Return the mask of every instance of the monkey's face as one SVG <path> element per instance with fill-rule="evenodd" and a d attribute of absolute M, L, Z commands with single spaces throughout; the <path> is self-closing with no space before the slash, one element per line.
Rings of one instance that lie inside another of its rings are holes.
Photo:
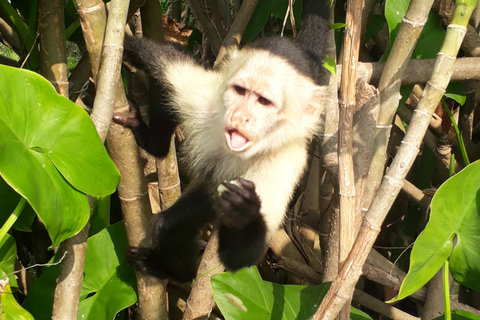
<path fill-rule="evenodd" d="M 232 61 L 226 73 L 227 78 L 224 99 L 225 112 L 223 121 L 225 141 L 229 149 L 243 157 L 248 158 L 257 154 L 275 150 L 299 137 L 305 138 L 304 127 L 310 128 L 319 119 L 307 111 L 312 99 L 312 91 L 316 87 L 311 80 L 301 75 L 289 64 L 279 57 L 268 52 L 258 50 L 246 58 L 241 55 Z"/>

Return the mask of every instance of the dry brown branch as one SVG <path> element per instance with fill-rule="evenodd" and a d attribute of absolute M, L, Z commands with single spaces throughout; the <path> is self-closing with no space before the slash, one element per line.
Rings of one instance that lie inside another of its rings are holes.
<path fill-rule="evenodd" d="M 52 83 L 58 93 L 68 98 L 68 85 L 67 70 L 66 47 L 64 12 L 64 1 L 58 0 L 43 0 L 39 2 L 39 23 L 40 45 L 40 58 L 41 72 L 44 77 Z"/>
<path fill-rule="evenodd" d="M 445 311 L 443 295 L 443 268 L 441 268 L 433 277 L 428 283 L 427 288 L 427 293 L 425 302 L 422 314 L 422 319 L 429 320 L 436 318 L 442 315 Z"/>
<path fill-rule="evenodd" d="M 426 59 L 424 60 L 410 60 L 406 69 L 404 78 L 402 80 L 402 84 L 424 84 L 428 81 L 433 69 L 435 63 L 435 59 Z M 474 57 L 464 57 L 456 60 L 453 69 L 452 82 L 468 80 L 480 80 L 480 58 Z M 360 62 L 358 65 L 357 78 L 362 79 L 370 84 L 377 85 L 385 67 L 385 64 L 381 62 Z M 342 66 L 337 64 L 337 71 L 341 73 Z M 340 77 L 337 77 L 337 83 L 340 84 Z"/>
<path fill-rule="evenodd" d="M 159 0 L 146 0 L 144 4 L 140 9 L 141 15 L 141 20 L 143 36 L 152 40 L 159 43 L 164 41 L 164 35 L 163 24 L 162 11 L 161 4 Z"/>
<path fill-rule="evenodd" d="M 356 110 L 356 73 L 359 53 L 363 0 L 347 0 L 346 26 L 344 36 L 344 41 L 343 45 L 344 49 L 341 78 L 339 98 L 339 124 L 338 147 L 338 171 L 340 206 L 340 240 L 339 267 L 342 266 L 349 253 L 355 238 L 358 223 L 355 202 L 356 201 L 355 178 L 353 165 L 353 116 Z M 339 319 L 350 319 L 350 308 L 349 304 L 340 312 Z"/>
<path fill-rule="evenodd" d="M 337 153 L 338 141 L 338 124 L 339 120 L 338 107 L 338 87 L 335 75 L 330 74 L 329 83 L 327 90 L 325 99 L 321 103 L 325 106 L 321 121 L 323 125 L 323 132 L 319 133 L 319 147 L 321 158 L 319 175 L 322 181 L 320 200 L 319 208 L 323 214 L 319 229 L 319 235 L 324 259 L 323 263 L 324 269 L 324 281 L 333 281 L 338 272 L 339 246 L 339 224 L 338 181 L 337 177 L 338 171 L 338 157 Z M 328 34 L 326 49 L 326 53 L 331 57 L 336 57 L 336 49 L 333 29 Z M 330 17 L 329 23 L 333 24 L 334 11 L 335 5 L 330 8 Z M 332 190 L 336 190 L 333 196 Z"/>
<path fill-rule="evenodd" d="M 259 0 L 245 0 L 242 4 L 238 13 L 233 23 L 231 28 L 226 36 L 218 53 L 216 64 L 222 61 L 224 57 L 228 55 L 229 51 L 238 48 L 242 38 L 244 32 L 254 10 Z"/>
<path fill-rule="evenodd" d="M 218 274 L 224 271 L 224 268 L 219 259 L 218 254 L 218 233 L 214 231 L 206 247 L 197 273 L 197 277 L 193 284 L 191 292 L 187 301 L 185 312 L 182 319 L 185 320 L 204 319 L 208 319 L 214 305 L 214 301 L 210 283 L 211 276 Z"/>
<path fill-rule="evenodd" d="M 52 320 L 76 320 L 82 285 L 86 247 L 86 242 L 88 235 L 89 223 L 82 231 L 73 237 L 68 239 L 61 244 L 58 251 L 61 253 L 67 252 L 64 259 L 61 264 L 60 271 L 55 290 L 52 314 Z M 93 202 L 91 197 L 89 197 L 90 211 L 93 212 Z"/>
<path fill-rule="evenodd" d="M 215 26 L 203 12 L 199 0 L 186 0 L 200 26 L 200 29 L 205 36 L 206 36 L 214 54 L 216 55 L 219 51 L 223 40 L 217 30 Z"/>
<path fill-rule="evenodd" d="M 394 320 L 420 320 L 420 318 L 411 315 L 381 301 L 365 293 L 358 290 L 354 290 L 353 300 L 355 301 L 371 310 L 375 311 L 382 315 Z"/>
<path fill-rule="evenodd" d="M 21 51 L 21 48 L 20 41 L 16 32 L 3 18 L 0 18 L 0 32 L 1 36 L 6 43 L 11 46 L 11 47 L 16 53 L 20 55 Z"/>

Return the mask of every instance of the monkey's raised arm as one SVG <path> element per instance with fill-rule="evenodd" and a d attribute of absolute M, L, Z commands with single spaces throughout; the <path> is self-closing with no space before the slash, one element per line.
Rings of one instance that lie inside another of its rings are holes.
<path fill-rule="evenodd" d="M 178 125 L 186 121 L 195 121 L 202 112 L 202 107 L 210 105 L 210 97 L 205 94 L 211 92 L 212 83 L 217 79 L 213 73 L 206 70 L 191 56 L 185 52 L 181 46 L 170 42 L 158 44 L 147 39 L 126 36 L 124 44 L 124 60 L 133 66 L 146 72 L 148 77 L 149 129 L 136 131 L 142 135 L 139 140 L 144 140 L 144 148 L 150 153 L 158 157 L 164 157 L 168 152 L 170 144 L 170 137 Z M 132 122 L 118 115 L 114 120 L 123 125 L 127 125 Z M 138 112 L 132 115 L 137 118 L 133 123 L 142 125 L 142 121 Z"/>

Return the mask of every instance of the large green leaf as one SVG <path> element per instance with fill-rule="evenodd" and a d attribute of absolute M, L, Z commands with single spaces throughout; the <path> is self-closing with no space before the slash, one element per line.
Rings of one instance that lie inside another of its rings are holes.
<path fill-rule="evenodd" d="M 251 18 L 248 23 L 243 36 L 243 41 L 246 43 L 251 42 L 260 32 L 267 22 L 270 17 L 274 3 L 273 4 L 273 0 L 260 0 L 256 6 L 253 13 Z"/>
<path fill-rule="evenodd" d="M 211 284 L 214 298 L 225 319 L 245 320 L 258 319 L 309 319 L 314 313 L 317 308 L 319 303 L 330 287 L 330 282 L 317 286 L 283 285 L 263 281 L 256 267 L 252 267 L 243 269 L 235 273 L 228 272 L 216 275 L 211 278 Z M 369 316 L 357 310 L 353 310 L 351 317 L 353 319 L 371 319 Z"/>
<path fill-rule="evenodd" d="M 469 165 L 463 170 L 445 182 L 437 191 L 432 200 L 431 207 L 430 220 L 424 230 L 417 239 L 412 250 L 409 271 L 403 282 L 398 295 L 392 301 L 400 300 L 418 290 L 432 278 L 450 255 L 450 270 L 455 280 L 467 287 L 480 291 L 480 285 L 480 253 L 478 245 L 480 241 L 480 213 L 480 160 Z M 457 243 L 452 252 L 453 237 L 457 237 Z"/>
<path fill-rule="evenodd" d="M 107 153 L 88 115 L 79 107 L 64 97 L 58 95 L 48 81 L 33 72 L 4 66 L 0 66 L 0 174 L 13 189 L 27 199 L 45 224 L 54 245 L 77 233 L 86 224 L 89 214 L 88 202 L 84 193 L 101 196 L 112 193 L 119 181 L 119 173 Z"/>
<path fill-rule="evenodd" d="M 103 230 L 88 239 L 84 275 L 78 319 L 114 319 L 115 314 L 136 302 L 135 285 L 135 274 L 133 269 L 129 267 L 125 259 L 125 250 L 128 245 L 123 220 Z M 34 315 L 36 320 L 51 320 L 54 291 L 59 273 L 59 264 L 45 269 L 40 277 L 35 281 L 23 306 Z M 60 260 L 57 254 L 55 261 Z"/>
<path fill-rule="evenodd" d="M 4 291 L 0 293 L 0 302 L 1 300 L 0 309 L 0 318 L 7 320 L 34 320 L 31 314 L 20 306 L 13 295 L 9 284 L 4 285 Z"/>
<path fill-rule="evenodd" d="M 329 289 L 330 284 L 323 284 L 319 286 L 282 285 L 264 281 L 261 278 L 256 267 L 242 269 L 235 273 L 224 273 L 216 275 L 211 278 L 211 284 L 215 301 L 222 312 L 226 319 L 309 319 L 314 313 L 319 302 Z"/>
<path fill-rule="evenodd" d="M 79 306 L 78 319 L 113 319 L 118 312 L 136 302 L 137 298 L 135 291 L 135 274 L 133 269 L 126 263 L 125 253 L 128 243 L 126 235 L 124 223 L 118 222 L 88 239 L 83 285 L 82 286 L 81 301 Z"/>

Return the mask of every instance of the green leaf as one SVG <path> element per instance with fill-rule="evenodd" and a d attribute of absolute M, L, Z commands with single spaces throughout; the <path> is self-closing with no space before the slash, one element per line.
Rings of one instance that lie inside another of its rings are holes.
<path fill-rule="evenodd" d="M 12 189 L 4 180 L 0 175 L 0 203 L 2 204 L 0 207 L 0 227 L 4 224 L 13 212 L 15 209 L 21 198 L 21 196 Z M 31 231 L 31 225 L 36 215 L 36 214 L 28 203 L 23 210 L 22 213 L 18 219 L 14 224 L 12 228 L 18 230 L 22 231 L 27 232 Z"/>
<path fill-rule="evenodd" d="M 334 75 L 336 75 L 336 64 L 334 60 L 334 59 L 327 55 L 325 58 L 325 62 L 323 63 L 323 67 L 327 69 L 329 71 Z"/>
<path fill-rule="evenodd" d="M 96 195 L 106 195 L 113 192 L 119 180 L 119 173 L 107 153 L 88 115 L 79 107 L 64 97 L 57 94 L 49 82 L 35 73 L 0 65 L 0 150 L 0 174 L 9 185 L 28 200 L 46 226 L 54 246 L 81 230 L 88 220 L 89 208 L 85 193 Z"/>
<path fill-rule="evenodd" d="M 95 210 L 90 219 L 89 237 L 94 235 L 102 230 L 106 228 L 110 225 L 110 204 L 111 196 L 102 196 L 100 197 L 95 197 L 94 202 L 95 200 Z"/>
<path fill-rule="evenodd" d="M 419 38 L 414 50 L 415 57 L 418 59 L 435 59 L 442 46 L 445 36 L 445 31 L 439 18 L 432 10 L 429 14 L 428 19 L 425 25 Z"/>
<path fill-rule="evenodd" d="M 430 219 L 426 227 L 416 240 L 411 253 L 410 269 L 401 286 L 398 296 L 391 300 L 391 302 L 402 299 L 418 290 L 432 278 L 450 255 L 450 270 L 455 280 L 465 286 L 480 291 L 480 283 L 476 280 L 480 279 L 480 252 L 477 247 L 480 240 L 480 218 L 478 213 L 480 209 L 480 199 L 479 195 L 480 183 L 480 160 L 471 164 L 443 184 L 437 191 L 432 199 Z M 458 242 L 452 252 L 452 243 L 456 235 Z"/>
<path fill-rule="evenodd" d="M 226 319 L 234 319 L 238 320 L 245 319 L 308 319 L 314 314 L 319 302 L 329 289 L 330 283 L 316 286 L 282 285 L 263 281 L 260 276 L 256 267 L 252 267 L 243 269 L 235 273 L 224 273 L 216 275 L 211 278 L 211 284 L 215 301 Z"/>
<path fill-rule="evenodd" d="M 351 307 L 350 310 L 350 319 L 353 320 L 372 320 L 372 319 L 369 315 L 364 312 L 357 309 L 353 307 Z"/>
<path fill-rule="evenodd" d="M 243 36 L 243 41 L 246 43 L 251 42 L 263 28 L 267 22 L 271 14 L 273 6 L 274 5 L 273 0 L 260 0 L 256 6 L 251 18 L 248 23 Z"/>
<path fill-rule="evenodd" d="M 480 320 L 480 316 L 474 314 L 467 311 L 461 310 L 453 310 L 451 316 L 452 314 L 452 320 Z M 446 319 L 444 315 L 441 316 L 434 319 L 435 320 L 437 320 Z"/>
<path fill-rule="evenodd" d="M 124 223 L 121 221 L 100 232 L 88 240 L 83 285 L 82 283 L 81 301 L 79 306 L 78 319 L 88 319 L 97 320 L 101 314 L 101 319 L 114 319 L 115 315 L 121 310 L 133 304 L 138 300 L 135 291 L 136 281 L 134 270 L 130 267 L 126 261 L 125 252 L 128 245 Z"/>
<path fill-rule="evenodd" d="M 7 320 L 35 320 L 30 313 L 20 306 L 13 295 L 9 284 L 5 284 L 4 291 L 0 295 L 1 302 L 0 313 L 0 318 Z"/>
<path fill-rule="evenodd" d="M 400 27 L 401 22 L 407 11 L 410 1 L 411 0 L 386 0 L 385 5 L 385 16 L 389 28 L 390 40 L 390 44 L 393 44 L 397 34 Z"/>
<path fill-rule="evenodd" d="M 386 22 L 384 15 L 379 15 L 373 14 L 367 26 L 367 29 L 364 36 L 363 43 L 367 43 L 370 38 L 371 38 L 383 28 Z"/>
<path fill-rule="evenodd" d="M 333 24 L 332 24 L 328 27 L 332 30 L 334 30 L 344 28 L 346 27 L 346 24 L 344 23 L 335 23 Z"/>
<path fill-rule="evenodd" d="M 8 279 L 11 287 L 16 288 L 18 287 L 15 275 L 14 273 L 15 269 L 15 261 L 17 253 L 16 244 L 14 238 L 7 233 L 0 242 L 0 278 L 4 279 L 8 274 Z"/>
<path fill-rule="evenodd" d="M 123 220 L 105 229 L 88 239 L 83 283 L 78 315 L 78 319 L 113 319 L 116 313 L 136 302 L 135 285 L 136 281 L 134 270 L 126 263 L 125 252 L 128 243 Z M 59 273 L 59 264 L 45 268 L 41 275 L 34 283 L 23 306 L 32 313 L 36 320 L 51 320 L 54 291 Z M 58 253 L 54 261 L 57 262 L 60 258 Z"/>
<path fill-rule="evenodd" d="M 445 96 L 454 100 L 462 106 L 463 106 L 466 100 L 466 94 L 464 90 L 463 86 L 461 82 L 451 82 L 447 87 L 445 94 Z"/>

